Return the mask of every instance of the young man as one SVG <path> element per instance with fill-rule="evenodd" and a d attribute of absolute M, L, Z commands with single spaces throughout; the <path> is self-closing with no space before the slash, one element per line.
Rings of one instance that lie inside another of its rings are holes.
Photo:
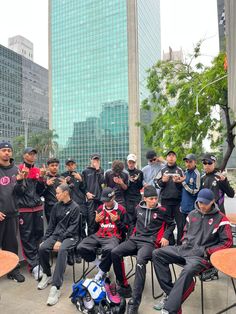
<path fill-rule="evenodd" d="M 10 143 L 4 141 L 0 143 L 0 249 L 9 251 L 14 253 L 18 256 L 18 247 L 17 234 L 19 221 L 18 214 L 14 192 L 14 188 L 18 171 L 17 167 L 14 164 L 12 157 L 13 149 Z M 7 278 L 14 280 L 18 282 L 24 282 L 25 280 L 24 276 L 19 272 L 19 264 L 15 269 L 8 273 Z"/>
<path fill-rule="evenodd" d="M 224 195 L 225 193 L 228 197 L 233 198 L 235 193 L 234 189 L 230 186 L 229 182 L 226 176 L 224 175 L 216 169 L 216 157 L 212 154 L 207 154 L 203 155 L 202 162 L 205 174 L 201 177 L 201 184 L 202 188 L 208 188 L 212 190 L 214 194 L 215 198 L 215 202 L 216 202 L 221 212 L 225 214 L 224 201 Z"/>
<path fill-rule="evenodd" d="M 164 160 L 160 157 L 158 157 L 156 152 L 152 150 L 146 153 L 146 158 L 148 161 L 148 165 L 147 165 L 142 169 L 144 180 L 143 179 L 143 184 L 144 186 L 149 185 L 153 185 L 154 187 L 154 183 L 153 181 L 156 177 L 159 172 L 165 165 L 165 164 Z"/>
<path fill-rule="evenodd" d="M 125 221 L 125 217 L 126 213 L 125 209 L 119 204 L 115 200 L 115 193 L 110 187 L 103 189 L 101 199 L 103 203 L 97 210 L 95 219 L 98 226 L 98 231 L 94 234 L 86 238 L 79 244 L 78 248 L 78 252 L 87 262 L 91 262 L 95 261 L 97 265 L 99 270 L 95 277 L 95 281 L 101 279 L 105 273 L 109 271 L 112 263 L 111 258 L 111 250 L 118 246 L 122 239 L 124 239 L 127 228 Z M 100 264 L 96 259 L 96 252 L 98 248 L 102 248 L 101 249 L 102 254 Z"/>
<path fill-rule="evenodd" d="M 181 313 L 181 305 L 184 301 L 194 289 L 194 276 L 200 272 L 210 267 L 208 260 L 212 253 L 222 249 L 228 248 L 232 246 L 232 236 L 230 224 L 227 218 L 219 210 L 215 203 L 213 191 L 206 189 L 202 189 L 198 194 L 196 205 L 196 209 L 190 212 L 187 218 L 186 231 L 182 245 L 163 248 L 153 251 L 153 261 L 157 278 L 161 287 L 166 295 L 154 308 L 158 310 L 162 310 L 162 314 L 174 314 Z M 183 269 L 179 277 L 173 285 L 172 281 L 169 265 L 174 263 L 183 265 Z"/>
<path fill-rule="evenodd" d="M 127 291 L 130 292 L 130 286 L 125 286 L 123 270 L 120 266 L 123 256 L 137 255 L 136 269 L 132 297 L 129 302 L 127 313 L 130 314 L 137 314 L 139 306 L 141 302 L 142 294 L 144 287 L 146 275 L 146 265 L 149 260 L 151 260 L 153 250 L 157 247 L 163 247 L 169 245 L 169 239 L 175 227 L 175 223 L 166 213 L 166 208 L 158 206 L 158 198 L 156 188 L 152 186 L 146 186 L 144 189 L 144 201 L 139 204 L 136 208 L 134 231 L 129 240 L 122 243 L 117 247 L 112 250 L 112 258 L 114 270 L 119 287 L 119 292 L 122 296 L 127 297 Z"/>
<path fill-rule="evenodd" d="M 136 168 L 137 157 L 133 154 L 129 154 L 127 157 L 127 166 L 128 166 L 127 170 L 129 178 L 128 185 L 128 187 L 125 193 L 125 199 L 127 214 L 129 222 L 129 224 L 132 224 L 132 221 L 135 220 L 135 209 L 141 200 L 141 195 L 140 190 L 142 189 L 143 185 L 143 175 L 142 171 Z"/>
<path fill-rule="evenodd" d="M 183 216 L 182 218 L 183 220 L 183 228 L 187 220 L 186 219 L 187 215 L 194 209 L 195 203 L 200 187 L 200 174 L 196 166 L 196 156 L 193 154 L 189 154 L 183 159 L 185 162 L 186 170 L 184 174 L 185 175 L 185 179 L 182 183 L 183 187 L 182 192 L 182 197 L 180 207 L 181 212 Z"/>
<path fill-rule="evenodd" d="M 87 213 L 88 235 L 89 235 L 93 234 L 96 230 L 95 229 L 95 218 L 97 207 L 101 204 L 100 197 L 101 199 L 102 185 L 104 182 L 104 171 L 101 167 L 100 162 L 101 157 L 99 153 L 95 153 L 90 156 L 90 166 L 88 166 L 84 171 L 83 169 L 82 175 L 84 182 L 85 186 L 85 190 L 87 201 Z"/>
<path fill-rule="evenodd" d="M 112 188 L 115 192 L 115 198 L 116 202 L 122 205 L 122 206 L 126 208 L 125 199 L 125 191 L 127 190 L 128 186 L 128 174 L 122 170 L 124 170 L 124 165 L 122 161 L 118 160 L 114 160 L 112 164 L 112 169 L 105 172 L 105 179 L 104 184 L 105 182 L 106 186 Z"/>
<path fill-rule="evenodd" d="M 39 169 L 34 165 L 37 158 L 37 152 L 33 147 L 28 147 L 24 150 L 23 157 L 23 163 L 19 167 L 19 171 L 15 188 L 20 216 L 19 217 L 19 226 L 22 246 L 23 254 L 28 263 L 31 273 L 37 281 L 42 276 L 42 272 L 38 270 L 39 266 L 38 255 L 38 248 L 44 233 L 43 222 L 43 205 L 40 196 L 44 188 L 43 178 L 46 173 L 46 168 Z"/>
<path fill-rule="evenodd" d="M 44 196 L 45 201 L 44 204 L 44 210 L 47 222 L 49 224 L 51 212 L 54 205 L 57 201 L 56 194 L 56 189 L 61 183 L 59 172 L 59 160 L 56 158 L 50 158 L 47 162 L 48 170 L 47 175 L 45 179 L 45 186 L 43 191 L 41 195 Z"/>
<path fill-rule="evenodd" d="M 74 247 L 78 241 L 79 215 L 79 206 L 70 198 L 70 187 L 66 184 L 61 184 L 56 189 L 56 196 L 58 201 L 54 206 L 52 210 L 49 225 L 42 242 L 40 245 L 39 250 L 40 263 L 43 269 L 43 276 L 38 285 L 39 290 L 45 289 L 51 282 L 52 285 L 47 301 L 47 305 L 53 305 L 58 302 L 60 295 L 60 288 L 63 282 L 63 277 L 67 262 L 68 250 Z M 48 253 L 52 250 L 58 251 L 55 269 L 52 277 L 51 270 L 49 261 L 50 257 Z"/>
<path fill-rule="evenodd" d="M 167 213 L 173 218 L 175 219 L 177 227 L 177 244 L 181 244 L 182 232 L 182 216 L 180 210 L 180 206 L 182 191 L 182 183 L 185 179 L 184 173 L 182 169 L 178 167 L 176 163 L 177 157 L 174 151 L 170 150 L 166 155 L 167 164 L 163 167 L 154 180 L 156 187 L 161 189 L 160 194 L 160 201 L 163 206 L 167 209 Z"/>
<path fill-rule="evenodd" d="M 77 166 L 76 162 L 73 158 L 69 158 L 65 161 L 66 169 L 66 170 L 68 170 L 60 175 L 65 178 L 68 185 L 69 185 L 71 192 L 71 196 L 74 201 L 78 204 L 80 209 L 80 213 L 82 214 L 82 230 L 80 230 L 82 239 L 86 237 L 86 233 L 85 228 L 86 230 L 87 210 L 86 202 L 85 189 L 85 183 L 81 174 L 76 170 Z"/>

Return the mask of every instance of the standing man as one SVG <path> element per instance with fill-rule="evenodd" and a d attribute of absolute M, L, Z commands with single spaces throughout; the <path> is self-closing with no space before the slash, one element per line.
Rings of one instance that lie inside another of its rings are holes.
<path fill-rule="evenodd" d="M 0 248 L 14 253 L 18 256 L 18 247 L 17 234 L 19 221 L 18 218 L 18 214 L 14 192 L 14 186 L 16 181 L 16 177 L 18 173 L 18 169 L 14 164 L 12 157 L 13 149 L 10 143 L 4 141 L 0 143 Z M 19 264 L 15 269 L 8 273 L 7 278 L 14 280 L 18 282 L 24 282 L 25 280 L 24 276 L 19 272 Z"/>
<path fill-rule="evenodd" d="M 85 184 L 81 174 L 76 170 L 77 166 L 76 162 L 73 158 L 69 158 L 65 161 L 66 169 L 67 171 L 63 173 L 62 174 L 70 188 L 71 192 L 71 196 L 73 200 L 74 201 L 78 204 L 80 209 L 80 213 L 82 214 L 82 230 L 80 230 L 82 239 L 83 238 L 87 237 L 86 236 L 85 228 L 86 230 L 87 212 L 86 200 L 85 191 Z"/>
<path fill-rule="evenodd" d="M 202 188 L 207 188 L 213 191 L 215 197 L 215 201 L 219 208 L 221 212 L 225 214 L 224 201 L 224 195 L 225 193 L 228 197 L 233 198 L 235 193 L 234 189 L 230 186 L 229 182 L 226 176 L 216 169 L 216 157 L 212 154 L 208 153 L 203 156 L 202 161 L 203 166 L 205 174 L 201 177 L 201 184 Z"/>
<path fill-rule="evenodd" d="M 182 183 L 183 187 L 182 192 L 182 198 L 180 208 L 181 212 L 183 216 L 182 218 L 183 220 L 183 228 L 187 220 L 186 219 L 187 215 L 194 209 L 195 203 L 200 187 L 200 174 L 196 166 L 196 156 L 193 154 L 189 154 L 183 159 L 185 162 L 186 170 L 184 174 L 185 175 L 185 179 Z"/>
<path fill-rule="evenodd" d="M 101 157 L 99 153 L 95 153 L 90 156 L 90 166 L 89 166 L 82 172 L 82 176 L 84 180 L 85 186 L 85 191 L 87 200 L 88 218 L 87 216 L 88 231 L 88 235 L 95 233 L 96 229 L 95 219 L 96 213 L 95 213 L 98 207 L 101 203 L 100 199 L 101 197 L 102 189 L 102 185 L 104 182 L 104 171 L 101 167 L 100 162 Z"/>
<path fill-rule="evenodd" d="M 19 173 L 17 176 L 17 180 L 15 188 L 20 216 L 19 217 L 19 226 L 22 246 L 23 254 L 36 281 L 42 277 L 42 271 L 39 271 L 38 248 L 44 233 L 43 224 L 43 205 L 40 196 L 44 188 L 44 184 L 43 179 L 46 173 L 45 165 L 41 170 L 34 165 L 37 158 L 37 150 L 31 147 L 27 147 L 24 151 L 23 156 L 23 163 L 19 167 Z"/>
<path fill-rule="evenodd" d="M 144 179 L 143 182 L 143 186 L 152 185 L 154 186 L 154 182 L 153 181 L 156 177 L 158 173 L 165 165 L 165 164 L 164 160 L 160 157 L 158 157 L 156 152 L 152 150 L 146 153 L 146 158 L 148 161 L 148 165 L 145 166 L 142 170 Z"/>
<path fill-rule="evenodd" d="M 177 157 L 174 151 L 170 150 L 166 155 L 167 164 L 161 170 L 154 181 L 156 185 L 156 187 L 161 189 L 160 194 L 161 201 L 161 205 L 165 207 L 170 217 L 174 218 L 176 222 L 177 228 L 177 244 L 181 244 L 182 232 L 182 216 L 180 210 L 180 205 L 182 193 L 182 183 L 185 179 L 184 173 L 182 169 L 176 165 L 176 161 Z"/>
<path fill-rule="evenodd" d="M 114 160 L 112 164 L 112 168 L 111 170 L 107 170 L 105 174 L 105 182 L 104 182 L 107 186 L 108 187 L 112 188 L 115 192 L 115 201 L 120 204 L 124 207 L 126 208 L 125 199 L 125 191 L 127 190 L 128 186 L 128 174 L 122 170 L 124 170 L 124 165 L 122 161 L 118 160 Z"/>
<path fill-rule="evenodd" d="M 136 206 L 140 203 L 142 197 L 141 196 L 140 190 L 142 189 L 143 185 L 143 175 L 142 171 L 136 168 L 137 157 L 133 154 L 129 154 L 127 157 L 127 164 L 128 168 L 127 169 L 129 178 L 128 184 L 128 188 L 125 193 L 125 198 L 126 208 L 129 224 L 130 225 L 135 219 L 135 210 Z"/>

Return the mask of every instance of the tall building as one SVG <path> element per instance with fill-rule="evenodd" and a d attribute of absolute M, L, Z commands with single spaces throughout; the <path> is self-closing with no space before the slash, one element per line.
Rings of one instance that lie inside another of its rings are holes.
<path fill-rule="evenodd" d="M 30 132 L 40 132 L 44 130 L 48 130 L 48 70 L 33 62 L 27 59 L 21 55 L 1 45 L 0 46 L 0 140 L 7 140 L 12 141 L 13 138 L 17 136 L 27 134 Z"/>
<path fill-rule="evenodd" d="M 24 37 L 19 35 L 18 35 L 8 39 L 8 48 L 14 51 L 28 59 L 32 61 L 33 61 L 33 43 Z"/>
<path fill-rule="evenodd" d="M 115 159 L 125 160 L 129 152 L 136 153 L 140 158 L 140 129 L 136 126 L 136 122 L 140 121 L 140 103 L 147 93 L 145 85 L 146 70 L 154 64 L 160 57 L 160 5 L 159 0 L 99 0 L 92 0 L 88 1 L 80 0 L 49 0 L 49 32 L 50 36 L 49 49 L 49 80 L 50 125 L 56 132 L 59 137 L 58 141 L 61 159 L 68 157 L 73 157 L 77 159 L 80 168 L 84 168 L 88 163 L 89 155 L 94 152 L 100 152 L 102 156 L 102 164 L 105 169 L 110 168 L 111 162 Z"/>

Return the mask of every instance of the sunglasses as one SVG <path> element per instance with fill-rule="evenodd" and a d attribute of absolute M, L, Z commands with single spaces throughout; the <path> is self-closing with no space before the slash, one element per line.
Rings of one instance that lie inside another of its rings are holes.
<path fill-rule="evenodd" d="M 156 161 L 157 158 L 156 157 L 152 159 L 149 159 L 149 163 L 150 162 Z"/>
<path fill-rule="evenodd" d="M 203 165 L 212 165 L 214 163 L 210 161 L 203 161 L 203 163 L 202 161 Z"/>

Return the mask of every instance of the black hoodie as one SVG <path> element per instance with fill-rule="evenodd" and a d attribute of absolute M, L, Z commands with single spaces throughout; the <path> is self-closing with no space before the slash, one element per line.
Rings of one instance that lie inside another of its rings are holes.
<path fill-rule="evenodd" d="M 6 166 L 0 165 L 0 211 L 6 215 L 6 217 L 9 217 L 16 216 L 18 213 L 16 206 L 16 201 L 14 192 L 14 188 L 16 181 L 16 176 L 18 173 L 18 168 L 15 166 L 13 161 L 12 161 L 9 166 Z"/>
<path fill-rule="evenodd" d="M 90 166 L 83 170 L 82 175 L 84 180 L 85 186 L 85 193 L 89 192 L 95 195 L 94 199 L 92 200 L 99 201 L 101 197 L 102 188 L 102 184 L 104 183 L 104 170 L 100 168 L 101 169 L 97 170 L 94 168 Z"/>

